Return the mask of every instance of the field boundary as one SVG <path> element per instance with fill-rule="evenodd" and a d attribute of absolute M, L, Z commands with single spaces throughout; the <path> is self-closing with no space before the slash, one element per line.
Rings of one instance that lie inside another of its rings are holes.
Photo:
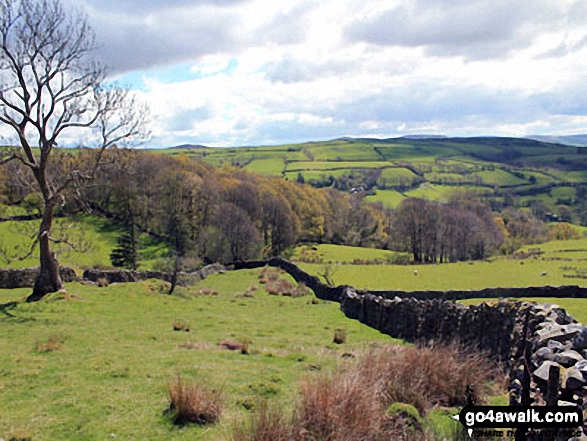
<path fill-rule="evenodd" d="M 349 318 L 354 319 L 385 334 L 414 343 L 455 343 L 484 352 L 504 364 L 509 371 L 509 405 L 519 406 L 540 405 L 577 405 L 584 411 L 587 407 L 584 398 L 587 381 L 587 328 L 557 306 L 509 299 L 469 306 L 443 299 L 436 298 L 423 300 L 412 297 L 401 298 L 395 295 L 391 300 L 374 292 L 360 291 L 350 286 L 331 287 L 321 283 L 319 279 L 306 273 L 293 264 L 280 258 L 274 258 L 269 260 L 234 264 L 233 269 L 256 268 L 266 266 L 278 267 L 290 274 L 296 281 L 303 282 L 321 299 L 339 302 L 342 313 Z M 523 293 L 525 297 L 534 297 L 536 288 L 516 288 L 511 290 L 503 289 L 480 291 L 485 295 L 491 293 Z M 559 294 L 570 292 L 585 298 L 586 289 L 575 287 L 559 287 Z M 540 293 L 551 296 L 556 287 L 547 287 Z M 479 296 L 479 291 L 469 291 L 469 295 Z"/>

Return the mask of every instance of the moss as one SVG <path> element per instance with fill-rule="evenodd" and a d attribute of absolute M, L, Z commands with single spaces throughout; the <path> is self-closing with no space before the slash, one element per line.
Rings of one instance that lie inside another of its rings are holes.
<path fill-rule="evenodd" d="M 410 422 L 414 426 L 420 428 L 423 424 L 423 420 L 419 412 L 416 407 L 410 404 L 395 402 L 388 407 L 385 413 L 386 417 L 393 420 L 397 418 L 401 418 Z"/>

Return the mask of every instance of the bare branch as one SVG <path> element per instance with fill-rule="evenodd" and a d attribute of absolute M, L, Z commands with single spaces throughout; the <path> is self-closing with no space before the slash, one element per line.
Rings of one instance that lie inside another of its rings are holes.
<path fill-rule="evenodd" d="M 12 161 L 13 160 L 17 160 L 24 164 L 25 165 L 31 168 L 35 168 L 36 166 L 26 160 L 21 156 L 15 153 L 11 153 L 13 154 L 4 159 L 0 160 L 0 165 L 2 165 Z"/>

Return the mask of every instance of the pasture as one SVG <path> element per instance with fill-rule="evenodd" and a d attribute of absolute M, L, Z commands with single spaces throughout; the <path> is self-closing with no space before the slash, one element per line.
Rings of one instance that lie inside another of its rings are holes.
<path fill-rule="evenodd" d="M 391 338 L 343 316 L 337 304 L 311 301 L 313 295 L 297 298 L 268 295 L 258 282 L 258 270 L 231 272 L 213 276 L 189 289 L 179 289 L 178 295 L 166 296 L 163 282 L 153 281 L 131 284 L 115 284 L 101 288 L 74 283 L 67 285 L 68 295 L 54 294 L 36 304 L 22 303 L 15 309 L 0 312 L 0 391 L 0 437 L 28 436 L 35 440 L 73 439 L 88 440 L 116 439 L 183 440 L 226 440 L 233 424 L 246 417 L 247 410 L 266 399 L 277 399 L 285 405 L 294 402 L 297 380 L 314 372 L 331 370 L 344 361 L 343 353 L 357 354 L 371 346 L 395 342 Z M 224 390 L 225 410 L 219 424 L 205 428 L 194 426 L 176 428 L 164 414 L 168 405 L 167 382 L 178 375 Z M 0 290 L 0 304 L 22 300 L 29 290 Z M 248 344 L 248 355 L 222 348 L 218 344 L 224 340 L 237 340 Z M 348 337 L 344 345 L 332 344 L 335 329 L 343 329 Z M 253 285 L 260 286 L 252 298 L 236 298 L 235 294 L 246 290 Z M 174 322 L 186 324 L 190 331 L 173 331 Z M 219 295 L 199 295 L 201 288 L 215 290 Z"/>

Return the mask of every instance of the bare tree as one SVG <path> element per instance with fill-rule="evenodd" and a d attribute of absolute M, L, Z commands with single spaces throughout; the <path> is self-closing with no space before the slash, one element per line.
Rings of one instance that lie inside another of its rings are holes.
<path fill-rule="evenodd" d="M 84 15 L 65 11 L 58 0 L 0 0 L 1 9 L 0 26 L 0 123 L 17 137 L 20 147 L 0 160 L 0 164 L 20 160 L 32 173 L 31 178 L 43 199 L 42 218 L 35 242 L 39 245 L 40 269 L 32 293 L 26 301 L 39 301 L 45 294 L 62 289 L 57 258 L 51 250 L 53 216 L 55 208 L 62 203 L 66 190 L 80 186 L 93 178 L 107 148 L 147 136 L 145 125 L 147 113 L 128 92 L 116 86 L 105 84 L 106 69 L 94 60 L 95 40 L 93 31 Z M 95 149 L 92 164 L 83 168 L 73 160 L 66 172 L 52 173 L 52 153 L 59 140 L 80 138 L 89 136 Z"/>

